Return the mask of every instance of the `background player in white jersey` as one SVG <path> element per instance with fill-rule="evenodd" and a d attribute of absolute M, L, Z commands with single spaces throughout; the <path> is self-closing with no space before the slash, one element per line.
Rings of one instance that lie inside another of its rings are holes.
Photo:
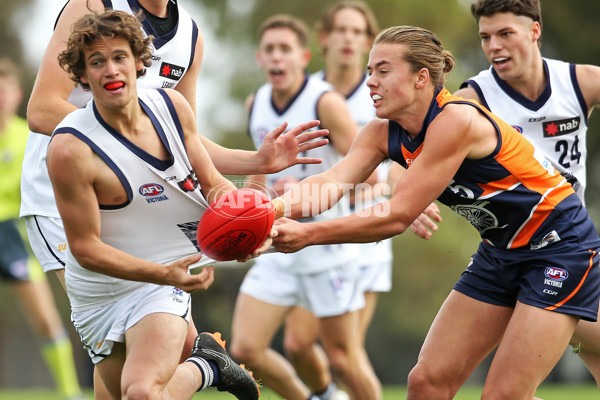
<path fill-rule="evenodd" d="M 542 57 L 540 46 L 542 31 L 542 18 L 539 0 L 479 0 L 471 6 L 472 14 L 478 22 L 482 48 L 491 66 L 466 82 L 456 94 L 462 97 L 476 99 L 497 115 L 512 125 L 533 143 L 558 170 L 570 177 L 577 193 L 583 202 L 586 183 L 586 136 L 588 117 L 600 101 L 600 67 L 589 65 L 578 65 Z M 571 342 L 600 386 L 600 324 L 580 321 Z"/>
<path fill-rule="evenodd" d="M 7 58 L 0 58 L 0 238 L 0 277 L 7 282 L 22 307 L 22 313 L 31 325 L 40 340 L 41 354 L 55 383 L 57 395 L 62 399 L 82 399 L 82 393 L 78 380 L 74 362 L 71 342 L 56 307 L 50 286 L 39 264 L 28 250 L 28 246 L 22 235 L 24 231 L 23 221 L 18 219 L 20 200 L 20 173 L 27 137 L 27 122 L 16 114 L 23 97 L 19 69 L 13 61 Z"/>
<path fill-rule="evenodd" d="M 360 344 L 358 332 L 358 310 L 364 306 L 363 298 L 354 295 L 359 289 L 356 273 L 352 263 L 356 256 L 356 246 L 343 245 L 339 246 L 317 246 L 295 255 L 279 254 L 264 255 L 253 265 L 242 283 L 233 315 L 231 352 L 234 357 L 249 366 L 263 383 L 289 400 L 305 400 L 311 392 L 299 379 L 289 362 L 269 345 L 288 313 L 296 306 L 306 307 L 318 317 L 323 346 L 339 379 L 355 398 L 375 399 L 377 392 L 360 357 Z M 323 127 L 329 130 L 330 145 L 310 151 L 309 155 L 322 158 L 323 164 L 292 167 L 278 173 L 256 178 L 251 184 L 266 182 L 268 188 L 280 194 L 286 185 L 324 170 L 335 164 L 348 150 L 358 131 L 350 115 L 344 100 L 329 84 L 317 79 L 310 79 L 304 71 L 311 57 L 308 48 L 308 30 L 302 21 L 287 15 L 275 15 L 263 22 L 258 32 L 259 46 L 255 56 L 268 82 L 248 99 L 249 119 L 249 133 L 256 146 L 260 146 L 265 133 L 285 120 L 293 122 L 319 118 Z M 317 220 L 347 214 L 347 202 L 328 215 L 320 215 Z"/>
<path fill-rule="evenodd" d="M 201 259 L 193 233 L 198 220 L 210 202 L 235 187 L 216 170 L 197 133 L 193 110 L 182 95 L 170 89 L 137 89 L 136 80 L 151 63 L 150 39 L 144 35 L 137 18 L 122 11 L 110 11 L 100 14 L 88 14 L 75 22 L 65 50 L 59 54 L 59 63 L 74 81 L 93 93 L 93 97 L 84 108 L 72 112 L 56 127 L 48 149 L 48 169 L 69 243 L 65 278 L 75 327 L 113 398 L 132 398 L 191 399 L 196 391 L 211 385 L 230 392 L 240 399 L 258 400 L 258 387 L 249 373 L 230 360 L 218 335 L 203 333 L 196 338 L 191 357 L 181 365 L 179 360 L 188 329 L 190 292 L 208 289 L 214 278 L 213 267 L 205 268 L 198 274 L 191 275 L 187 269 Z"/>
<path fill-rule="evenodd" d="M 353 119 L 360 128 L 376 116 L 366 83 L 365 56 L 371 48 L 373 38 L 378 32 L 377 22 L 370 8 L 363 2 L 343 1 L 326 8 L 318 25 L 318 38 L 325 60 L 325 69 L 314 73 L 310 78 L 326 81 L 344 96 Z M 284 350 L 300 376 L 320 399 L 339 398 L 342 394 L 337 394 L 331 375 L 327 357 L 317 342 L 319 335 L 319 325 L 310 311 L 302 307 L 295 307 L 285 320 Z M 358 269 L 360 287 L 357 296 L 364 296 L 365 306 L 358 311 L 358 331 L 361 344 L 360 355 L 368 377 L 377 390 L 377 398 L 381 397 L 381 385 L 373 369 L 364 347 L 366 333 L 375 309 L 377 291 L 389 291 L 391 287 L 391 265 L 392 259 L 391 240 L 386 240 L 377 245 L 371 244 L 360 245 L 355 264 Z M 383 168 L 370 179 L 374 183 L 379 182 L 385 172 Z M 351 210 L 356 204 L 352 193 L 350 199 Z M 359 198 L 358 202 L 364 204 L 372 199 L 367 198 Z M 366 195 L 366 190 L 360 193 Z"/>
<path fill-rule="evenodd" d="M 45 272 L 55 271 L 64 286 L 64 270 L 67 242 L 55 202 L 46 167 L 45 155 L 50 135 L 58 123 L 70 112 L 85 105 L 91 95 L 72 82 L 56 61 L 58 54 L 63 50 L 69 35 L 72 23 L 87 12 L 102 12 L 106 8 L 120 9 L 129 13 L 142 12 L 146 19 L 143 25 L 146 34 L 155 36 L 152 64 L 147 74 L 139 80 L 140 87 L 154 88 L 171 87 L 180 92 L 195 111 L 197 80 L 203 57 L 204 44 L 202 33 L 187 12 L 174 0 L 70 0 L 65 6 L 57 20 L 55 28 L 41 63 L 28 106 L 28 120 L 31 131 L 29 135 L 23 166 L 21 216 L 25 218 L 28 236 L 33 250 Z M 315 137 L 290 135 L 283 137 L 279 136 L 281 129 L 268 136 L 264 146 L 258 153 L 224 148 L 203 137 L 201 139 L 217 168 L 223 174 L 245 174 L 277 171 L 297 162 L 315 162 L 316 160 L 297 158 L 298 153 L 324 142 L 314 142 L 308 147 L 303 147 L 303 143 Z M 197 333 L 192 322 L 186 349 L 190 350 Z M 294 132 L 300 134 L 305 125 Z M 96 397 L 102 396 L 97 390 Z"/>

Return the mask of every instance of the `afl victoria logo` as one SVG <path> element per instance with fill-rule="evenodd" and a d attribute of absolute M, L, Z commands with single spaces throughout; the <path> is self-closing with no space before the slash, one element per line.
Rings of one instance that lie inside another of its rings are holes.
<path fill-rule="evenodd" d="M 545 276 L 550 279 L 557 281 L 562 281 L 566 280 L 568 276 L 568 272 L 564 269 L 555 267 L 546 267 L 545 272 Z"/>
<path fill-rule="evenodd" d="M 139 193 L 144 196 L 148 197 L 149 196 L 154 196 L 162 194 L 164 192 L 164 188 L 159 184 L 153 183 L 148 183 L 150 184 L 145 184 L 140 187 L 139 189 Z"/>

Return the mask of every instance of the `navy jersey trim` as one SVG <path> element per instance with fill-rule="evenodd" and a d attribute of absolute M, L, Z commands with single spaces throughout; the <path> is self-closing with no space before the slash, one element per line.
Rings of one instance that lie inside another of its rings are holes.
<path fill-rule="evenodd" d="M 469 79 L 468 81 L 463 83 L 460 88 L 462 89 L 463 88 L 469 86 L 476 92 L 479 98 L 479 102 L 485 107 L 489 110 L 490 110 L 490 108 L 481 89 L 481 88 L 478 84 L 478 83 L 473 80 Z"/>
<path fill-rule="evenodd" d="M 185 142 L 183 129 L 179 118 L 174 105 L 170 97 L 166 93 L 163 89 L 157 89 L 163 98 L 165 102 L 173 121 L 184 147 L 185 149 Z M 164 136 L 164 130 L 163 133 Z M 166 142 L 166 136 L 165 139 Z"/>
<path fill-rule="evenodd" d="M 531 101 L 508 85 L 505 81 L 500 78 L 494 69 L 490 67 L 492 75 L 501 89 L 515 101 L 522 105 L 524 107 L 532 111 L 538 111 L 543 107 L 550 97 L 552 93 L 551 84 L 551 78 L 546 60 L 543 60 L 543 65 L 548 81 L 544 90 L 535 101 Z"/>
<path fill-rule="evenodd" d="M 353 88 L 347 96 L 345 96 L 347 100 L 348 99 L 351 98 L 362 86 L 364 81 L 365 81 L 366 76 L 366 72 L 363 72 L 361 79 L 357 85 Z"/>
<path fill-rule="evenodd" d="M 151 165 L 157 169 L 163 171 L 173 165 L 174 161 L 170 147 L 163 129 L 156 117 L 144 102 L 139 98 L 139 104 L 150 119 L 162 142 L 170 156 L 168 160 L 161 160 L 148 153 L 133 143 L 119 132 L 104 121 L 97 109 L 95 102 L 92 104 L 94 114 L 99 123 L 118 141 L 127 148 L 139 158 Z"/>
<path fill-rule="evenodd" d="M 308 76 L 306 73 L 305 76 L 304 81 L 300 89 L 295 95 L 281 110 L 277 108 L 273 101 L 273 98 L 271 94 L 271 105 L 273 109 L 276 113 L 279 116 L 283 115 L 293 104 L 295 101 L 305 89 L 308 83 Z"/>
<path fill-rule="evenodd" d="M 105 205 L 99 204 L 100 209 L 117 209 L 122 208 L 131 202 L 133 196 L 133 192 L 125 176 L 118 166 L 90 139 L 79 131 L 70 127 L 60 127 L 54 133 L 54 135 L 67 133 L 73 135 L 88 145 L 113 171 L 117 176 L 126 190 L 128 201 L 121 205 Z"/>
<path fill-rule="evenodd" d="M 197 40 L 198 40 L 199 29 L 195 21 L 192 18 L 192 39 L 191 48 L 190 55 L 191 53 L 190 60 L 188 66 L 188 70 L 189 70 L 194 60 L 195 56 Z"/>
<path fill-rule="evenodd" d="M 576 65 L 571 63 L 569 66 L 570 76 L 572 84 L 580 106 L 582 110 L 582 114 L 584 118 L 586 125 L 588 124 L 588 108 L 580 88 L 576 74 Z"/>
<path fill-rule="evenodd" d="M 252 139 L 252 133 L 251 135 L 250 125 L 252 113 L 255 104 L 256 96 L 257 92 L 254 92 L 253 96 L 252 101 L 249 107 L 249 111 L 247 115 L 247 121 L 248 121 L 246 129 L 248 137 L 251 139 Z"/>

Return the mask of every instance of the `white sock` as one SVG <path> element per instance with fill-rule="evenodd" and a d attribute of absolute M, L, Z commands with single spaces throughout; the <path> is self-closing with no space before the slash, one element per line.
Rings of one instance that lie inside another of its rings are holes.
<path fill-rule="evenodd" d="M 335 393 L 337 389 L 337 385 L 333 382 L 331 382 L 328 386 L 325 391 L 322 392 L 317 394 L 315 392 L 314 396 L 315 396 L 320 400 L 329 400 Z"/>
<path fill-rule="evenodd" d="M 214 379 L 214 374 L 212 369 L 206 360 L 200 357 L 192 356 L 185 361 L 190 362 L 197 366 L 200 370 L 202 374 L 203 380 L 202 386 L 197 390 L 200 391 L 206 388 L 212 384 Z"/>

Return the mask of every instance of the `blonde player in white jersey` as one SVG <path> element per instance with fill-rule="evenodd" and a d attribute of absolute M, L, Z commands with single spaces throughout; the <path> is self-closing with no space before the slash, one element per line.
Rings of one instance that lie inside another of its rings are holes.
<path fill-rule="evenodd" d="M 376 392 L 358 356 L 360 347 L 357 325 L 359 309 L 365 305 L 361 296 L 355 296 L 360 291 L 355 267 L 351 264 L 356 257 L 356 246 L 343 245 L 339 246 L 316 246 L 296 255 L 276 254 L 262 256 L 251 268 L 241 286 L 233 317 L 231 354 L 238 360 L 251 368 L 257 378 L 284 398 L 292 400 L 306 400 L 311 392 L 301 381 L 288 361 L 269 346 L 288 313 L 296 306 L 306 307 L 318 317 L 318 323 L 323 334 L 323 348 L 330 358 L 333 369 L 355 398 L 374 399 Z M 307 77 L 305 70 L 311 56 L 308 47 L 308 30 L 303 22 L 289 15 L 275 15 L 263 22 L 258 32 L 259 46 L 255 56 L 268 81 L 248 100 L 249 116 L 249 132 L 256 146 L 260 146 L 264 134 L 284 120 L 295 121 L 319 118 L 323 127 L 329 130 L 331 145 L 310 151 L 307 155 L 323 158 L 323 164 L 293 167 L 279 173 L 259 178 L 276 192 L 282 192 L 287 183 L 294 183 L 306 176 L 311 176 L 335 164 L 348 150 L 358 132 L 342 97 L 328 83 Z M 342 202 L 333 212 L 315 217 L 323 220 L 348 213 L 348 203 Z"/>
<path fill-rule="evenodd" d="M 542 33 L 542 20 L 540 2 L 536 0 L 511 1 L 505 0 L 479 0 L 471 6 L 472 14 L 478 22 L 482 48 L 491 66 L 463 84 L 456 95 L 477 100 L 497 115 L 512 125 L 533 143 L 557 169 L 570 180 L 583 203 L 586 181 L 586 136 L 588 117 L 592 111 L 600 102 L 600 67 L 589 65 L 578 65 L 542 57 L 539 47 Z M 600 387 L 600 324 L 580 320 L 571 342 Z"/>
<path fill-rule="evenodd" d="M 100 14 L 87 14 L 75 22 L 65 49 L 57 59 L 73 81 L 92 92 L 94 97 L 86 106 L 67 115 L 54 132 L 47 151 L 48 169 L 68 240 L 66 283 L 72 308 L 72 321 L 112 398 L 132 398 L 191 399 L 197 390 L 212 386 L 231 393 L 240 399 L 255 400 L 259 397 L 258 387 L 250 374 L 230 359 L 218 335 L 203 333 L 197 337 L 190 358 L 179 364 L 190 320 L 190 292 L 208 289 L 214 279 L 213 267 L 209 267 L 192 276 L 187 269 L 201 259 L 193 234 L 194 227 L 209 203 L 235 187 L 217 171 L 200 140 L 193 111 L 182 95 L 169 89 L 136 89 L 136 79 L 143 74 L 151 59 L 150 39 L 144 35 L 136 17 L 122 11 L 110 11 Z M 268 238 L 262 249 L 272 242 Z"/>

